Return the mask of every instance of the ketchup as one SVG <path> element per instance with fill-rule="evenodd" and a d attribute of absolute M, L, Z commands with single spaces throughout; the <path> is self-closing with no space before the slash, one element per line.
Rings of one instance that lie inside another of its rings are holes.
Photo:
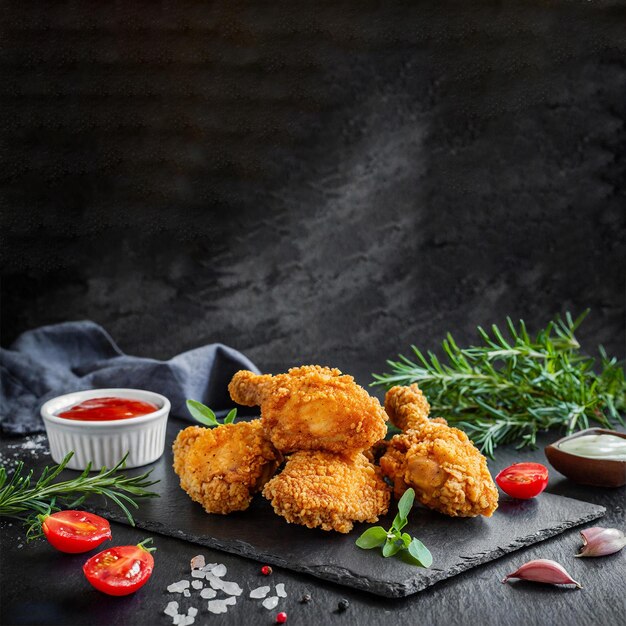
<path fill-rule="evenodd" d="M 151 403 L 126 398 L 116 397 L 101 397 L 84 401 L 71 407 L 63 412 L 58 414 L 58 417 L 72 420 L 85 421 L 98 421 L 119 420 L 142 416 L 154 412 L 158 410 L 158 406 Z"/>

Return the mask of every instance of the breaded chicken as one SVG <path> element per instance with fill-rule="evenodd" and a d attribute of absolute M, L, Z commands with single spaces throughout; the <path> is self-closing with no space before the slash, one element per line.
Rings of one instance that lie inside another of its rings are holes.
<path fill-rule="evenodd" d="M 409 387 L 404 387 L 396 386 L 386 394 L 385 403 L 385 409 L 391 422 L 401 430 L 405 432 L 412 429 L 421 427 L 428 419 L 430 412 L 430 406 L 426 398 L 423 393 L 415 383 Z"/>
<path fill-rule="evenodd" d="M 262 404 L 269 394 L 273 384 L 273 376 L 269 375 L 258 375 L 248 370 L 240 370 L 235 374 L 228 387 L 232 399 L 239 404 L 246 406 L 257 406 Z"/>
<path fill-rule="evenodd" d="M 359 453 L 350 457 L 322 451 L 302 451 L 292 455 L 281 473 L 270 480 L 263 489 L 263 494 L 271 503 L 276 513 L 282 516 L 290 523 L 300 524 L 312 528 L 319 527 L 324 530 L 333 530 L 347 534 L 353 527 L 354 522 L 376 522 L 379 515 L 384 515 L 389 508 L 390 490 L 380 475 L 380 470 L 370 463 L 363 454 Z"/>
<path fill-rule="evenodd" d="M 392 438 L 385 453 L 380 460 L 381 469 L 386 476 L 393 480 L 395 496 L 399 498 L 408 487 L 413 487 L 418 500 L 426 506 L 451 516 L 472 517 L 480 515 L 490 517 L 497 508 L 498 492 L 487 467 L 486 459 L 475 447 L 464 432 L 449 426 L 443 418 L 428 419 L 428 404 L 416 384 L 409 387 L 393 387 L 386 395 L 385 408 L 392 422 L 407 431 Z"/>
<path fill-rule="evenodd" d="M 173 445 L 174 459 L 174 470 L 179 477 L 181 486 L 193 500 L 202 504 L 207 512 L 224 514 L 247 509 L 254 494 L 260 490 L 273 474 L 282 460 L 280 453 L 276 451 L 266 436 L 259 419 L 248 422 L 241 422 L 210 428 L 192 426 L 180 431 Z"/>
<path fill-rule="evenodd" d="M 231 397 L 235 402 L 249 406 L 260 405 L 263 425 L 274 446 L 279 450 L 286 453 L 302 450 L 325 450 L 338 453 L 348 453 L 366 450 L 385 436 L 387 415 L 377 399 L 372 397 L 348 375 L 342 375 L 339 370 L 313 365 L 289 369 L 288 373 L 274 376 L 259 376 L 244 370 L 235 374 L 229 386 Z"/>

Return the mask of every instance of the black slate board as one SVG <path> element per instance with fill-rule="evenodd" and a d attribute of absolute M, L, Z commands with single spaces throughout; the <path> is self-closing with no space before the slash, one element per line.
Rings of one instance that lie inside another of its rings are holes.
<path fill-rule="evenodd" d="M 165 454 L 154 466 L 153 477 L 161 481 L 153 487 L 162 497 L 143 501 L 135 517 L 136 525 L 140 528 L 240 555 L 387 597 L 403 597 L 422 590 L 437 582 L 526 546 L 539 542 L 573 527 L 601 517 L 606 512 L 604 507 L 545 493 L 535 500 L 523 501 L 501 499 L 499 508 L 492 518 L 459 519 L 447 517 L 426 509 L 414 509 L 406 531 L 422 540 L 431 550 L 434 560 L 433 567 L 425 569 L 406 564 L 397 558 L 384 559 L 372 551 L 359 550 L 354 542 L 368 525 L 359 525 L 348 535 L 315 530 L 287 523 L 274 513 L 268 502 L 258 495 L 248 510 L 226 516 L 207 514 L 183 492 L 172 469 L 171 441 L 183 426 L 182 422 L 171 421 L 168 427 L 168 441 Z M 98 510 L 114 521 L 128 523 L 118 509 Z M 385 527 L 390 526 L 393 515 L 389 515 L 380 522 Z"/>

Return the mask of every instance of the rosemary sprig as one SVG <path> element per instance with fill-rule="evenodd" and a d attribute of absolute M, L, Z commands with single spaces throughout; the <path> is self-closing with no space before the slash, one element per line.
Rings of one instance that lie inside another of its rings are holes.
<path fill-rule="evenodd" d="M 29 524 L 28 537 L 34 539 L 40 529 L 41 521 L 39 517 L 62 509 L 73 509 L 79 506 L 91 495 L 100 495 L 116 503 L 124 512 L 130 524 L 134 526 L 134 520 L 128 506 L 139 508 L 134 498 L 149 497 L 158 497 L 159 494 L 146 489 L 160 481 L 147 480 L 152 470 L 137 476 L 128 477 L 118 471 L 124 467 L 127 455 L 114 467 L 110 469 L 103 467 L 98 474 L 90 475 L 91 464 L 77 477 L 65 481 L 53 482 L 66 466 L 73 455 L 71 451 L 58 465 L 46 466 L 35 484 L 31 485 L 34 470 L 24 472 L 24 462 L 19 462 L 9 481 L 5 466 L 0 466 L 0 516 L 14 517 L 22 520 Z"/>
<path fill-rule="evenodd" d="M 392 372 L 374 376 L 373 385 L 395 386 L 418 383 L 430 402 L 433 414 L 442 416 L 468 434 L 484 453 L 492 457 L 497 445 L 518 441 L 518 448 L 535 445 L 538 432 L 560 426 L 568 433 L 589 427 L 591 421 L 609 428 L 614 422 L 625 423 L 619 412 L 625 409 L 626 386 L 623 365 L 614 358 L 609 358 L 600 345 L 600 362 L 581 352 L 575 333 L 589 311 L 574 319 L 568 312 L 563 320 L 558 316 L 534 337 L 530 336 L 523 321 L 516 325 L 507 317 L 507 332 L 502 332 L 494 323 L 490 333 L 478 326 L 481 345 L 460 348 L 449 333 L 442 343 L 444 359 L 429 351 L 425 354 L 413 345 L 414 361 L 400 354 L 399 361 L 387 360 Z"/>

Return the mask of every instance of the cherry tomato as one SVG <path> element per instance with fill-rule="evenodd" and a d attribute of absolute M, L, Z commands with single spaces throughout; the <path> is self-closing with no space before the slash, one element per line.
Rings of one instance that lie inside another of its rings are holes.
<path fill-rule="evenodd" d="M 497 475 L 495 479 L 500 488 L 511 497 L 519 499 L 529 499 L 537 496 L 545 489 L 548 483 L 548 470 L 544 465 L 537 463 L 516 463 L 503 470 Z"/>
<path fill-rule="evenodd" d="M 67 553 L 80 553 L 90 551 L 112 537 L 109 522 L 105 519 L 97 515 L 82 511 L 72 510 L 65 510 L 49 515 L 42 519 L 42 530 L 49 543 L 58 550 Z"/>
<path fill-rule="evenodd" d="M 107 549 L 91 557 L 83 566 L 83 570 L 88 581 L 98 590 L 108 595 L 119 596 L 128 595 L 135 592 L 145 584 L 151 576 L 154 565 L 154 560 L 150 552 L 156 548 L 148 548 L 144 545 L 152 540 L 149 539 L 135 546 L 119 546 Z"/>

